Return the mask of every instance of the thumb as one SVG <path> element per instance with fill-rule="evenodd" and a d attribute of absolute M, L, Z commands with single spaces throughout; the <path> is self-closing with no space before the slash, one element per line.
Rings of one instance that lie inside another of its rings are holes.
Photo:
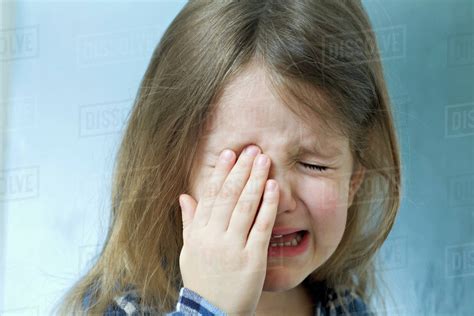
<path fill-rule="evenodd" d="M 196 209 L 197 204 L 194 199 L 190 196 L 186 194 L 181 194 L 179 197 L 179 201 L 182 213 L 182 215 L 183 231 L 187 229 L 189 227 L 193 220 Z"/>

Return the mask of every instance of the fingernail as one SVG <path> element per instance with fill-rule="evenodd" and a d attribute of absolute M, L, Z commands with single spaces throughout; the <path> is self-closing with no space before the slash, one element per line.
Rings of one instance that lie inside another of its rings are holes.
<path fill-rule="evenodd" d="M 227 162 L 231 161 L 231 160 L 233 156 L 233 152 L 227 149 L 225 150 L 221 153 L 220 159 Z"/>
<path fill-rule="evenodd" d="M 264 155 L 260 155 L 257 159 L 257 166 L 265 166 L 267 162 L 268 158 Z"/>
<path fill-rule="evenodd" d="M 266 189 L 271 192 L 275 192 L 276 191 L 276 187 L 277 187 L 276 181 L 272 180 L 273 181 L 268 181 L 266 185 Z"/>
<path fill-rule="evenodd" d="M 249 145 L 251 146 L 246 147 L 245 152 L 246 153 L 252 156 L 256 156 L 258 154 L 259 150 L 259 148 L 258 147 L 254 145 Z"/>

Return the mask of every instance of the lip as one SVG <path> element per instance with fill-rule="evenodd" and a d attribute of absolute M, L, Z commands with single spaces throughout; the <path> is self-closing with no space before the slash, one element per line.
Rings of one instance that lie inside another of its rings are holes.
<path fill-rule="evenodd" d="M 289 247 L 284 246 L 280 247 L 273 247 L 269 244 L 267 255 L 268 258 L 281 257 L 293 257 L 302 255 L 308 250 L 310 241 L 310 236 L 309 232 L 306 232 L 303 238 L 297 246 Z"/>
<path fill-rule="evenodd" d="M 289 234 L 303 230 L 307 230 L 305 229 L 299 228 L 281 227 L 276 227 L 278 228 L 273 228 L 272 233 L 272 235 L 284 235 Z"/>

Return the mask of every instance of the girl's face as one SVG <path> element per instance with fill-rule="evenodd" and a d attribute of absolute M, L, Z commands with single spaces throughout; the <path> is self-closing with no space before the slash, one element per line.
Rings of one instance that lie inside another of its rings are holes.
<path fill-rule="evenodd" d="M 196 201 L 200 199 L 204 185 L 212 172 L 221 151 L 226 148 L 233 149 L 237 156 L 247 144 L 255 144 L 272 159 L 269 177 L 277 181 L 280 189 L 280 198 L 274 227 L 289 227 L 307 230 L 310 234 L 310 243 L 306 253 L 292 257 L 268 257 L 267 272 L 264 287 L 265 291 L 282 291 L 296 287 L 311 273 L 325 262 L 335 250 L 342 238 L 346 223 L 347 210 L 351 203 L 355 190 L 350 187 L 353 163 L 348 140 L 326 134 L 311 132 L 303 122 L 283 105 L 279 99 L 273 95 L 267 86 L 264 73 L 261 68 L 254 67 L 237 77 L 228 87 L 205 131 L 206 135 L 201 141 L 198 154 L 191 177 L 191 189 L 190 194 Z M 309 164 L 328 167 L 323 171 L 307 168 L 303 164 Z M 314 121 L 316 129 L 321 125 Z"/>

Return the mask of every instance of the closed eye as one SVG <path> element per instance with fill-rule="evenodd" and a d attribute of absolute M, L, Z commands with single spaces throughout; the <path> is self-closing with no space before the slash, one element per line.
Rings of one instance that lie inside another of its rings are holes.
<path fill-rule="evenodd" d="M 304 167 L 308 169 L 320 171 L 322 172 L 327 170 L 328 168 L 328 167 L 317 165 L 309 164 L 305 163 L 301 163 Z"/>

